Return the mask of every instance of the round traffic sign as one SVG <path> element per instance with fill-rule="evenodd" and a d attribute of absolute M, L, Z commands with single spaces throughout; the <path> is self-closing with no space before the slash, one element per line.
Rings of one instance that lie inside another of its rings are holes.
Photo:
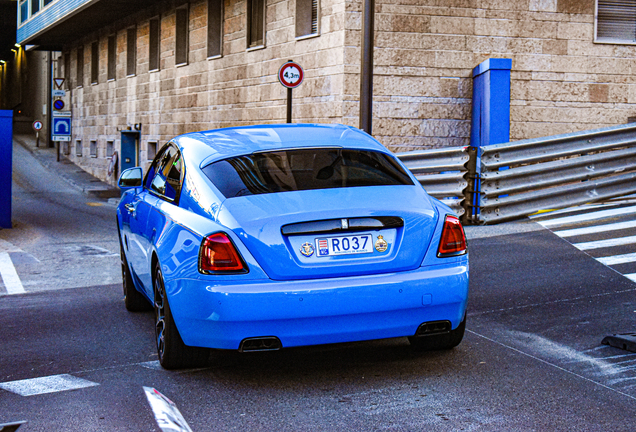
<path fill-rule="evenodd" d="M 301 66 L 294 62 L 290 61 L 282 65 L 280 69 L 278 75 L 280 83 L 285 87 L 290 88 L 294 88 L 298 86 L 302 83 L 304 76 L 304 72 Z"/>
<path fill-rule="evenodd" d="M 37 120 L 33 122 L 32 126 L 35 131 L 38 131 L 42 129 L 43 125 L 43 123 L 41 121 Z"/>
<path fill-rule="evenodd" d="M 65 105 L 63 100 L 62 100 L 59 99 L 54 101 L 53 105 L 56 110 L 61 110 L 63 109 Z"/>

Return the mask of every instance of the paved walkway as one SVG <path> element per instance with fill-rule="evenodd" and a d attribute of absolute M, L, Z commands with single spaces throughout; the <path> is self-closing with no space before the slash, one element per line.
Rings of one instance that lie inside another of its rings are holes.
<path fill-rule="evenodd" d="M 33 154 L 36 159 L 46 168 L 54 173 L 82 192 L 90 196 L 103 199 L 118 198 L 120 196 L 118 188 L 100 180 L 82 169 L 71 161 L 64 155 L 60 155 L 60 162 L 57 161 L 57 149 L 46 147 L 42 144 L 37 148 L 35 136 L 29 135 L 20 135 L 16 134 L 13 136 L 14 142 L 19 144 Z"/>

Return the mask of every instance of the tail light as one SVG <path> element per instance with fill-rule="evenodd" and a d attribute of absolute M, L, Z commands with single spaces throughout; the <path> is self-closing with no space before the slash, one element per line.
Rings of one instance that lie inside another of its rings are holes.
<path fill-rule="evenodd" d="M 465 253 L 467 249 L 464 231 L 458 217 L 447 215 L 445 219 L 437 255 L 439 257 L 445 257 L 461 255 Z"/>
<path fill-rule="evenodd" d="M 246 271 L 246 267 L 234 245 L 225 233 L 216 233 L 208 236 L 204 239 L 201 245 L 199 257 L 199 270 L 204 273 L 215 272 L 242 272 Z"/>

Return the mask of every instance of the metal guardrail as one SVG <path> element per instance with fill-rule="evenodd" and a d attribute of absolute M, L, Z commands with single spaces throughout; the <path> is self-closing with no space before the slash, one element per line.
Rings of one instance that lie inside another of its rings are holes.
<path fill-rule="evenodd" d="M 636 192 L 636 125 L 632 124 L 614 127 L 482 147 L 477 175 L 481 182 L 477 215 L 472 222 L 489 224 L 526 216 L 541 210 L 562 208 L 611 198 Z"/>
<path fill-rule="evenodd" d="M 480 147 L 457 147 L 396 154 L 414 174 L 430 195 L 442 200 L 461 216 L 464 223 L 481 224 L 491 224 L 527 216 L 541 210 L 562 208 L 611 198 L 636 193 L 636 124 L 613 127 Z"/>
<path fill-rule="evenodd" d="M 465 191 L 468 185 L 466 178 L 468 172 L 466 167 L 469 162 L 468 148 L 462 147 L 447 148 L 400 153 L 395 154 L 415 176 L 425 189 L 429 195 L 439 199 L 453 209 L 461 217 L 465 212 L 465 206 L 463 202 L 465 198 Z"/>

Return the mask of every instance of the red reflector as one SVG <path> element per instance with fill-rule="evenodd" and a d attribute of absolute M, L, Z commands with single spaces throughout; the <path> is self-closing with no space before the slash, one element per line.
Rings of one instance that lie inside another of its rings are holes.
<path fill-rule="evenodd" d="M 466 242 L 464 232 L 461 224 L 458 218 L 454 216 L 447 215 L 444 224 L 438 251 L 438 256 L 443 256 L 458 255 L 464 253 L 466 250 Z"/>
<path fill-rule="evenodd" d="M 218 233 L 208 236 L 202 243 L 200 253 L 200 270 L 212 272 L 223 271 L 240 271 L 244 270 L 243 264 L 234 246 L 228 237 L 222 233 Z"/>

